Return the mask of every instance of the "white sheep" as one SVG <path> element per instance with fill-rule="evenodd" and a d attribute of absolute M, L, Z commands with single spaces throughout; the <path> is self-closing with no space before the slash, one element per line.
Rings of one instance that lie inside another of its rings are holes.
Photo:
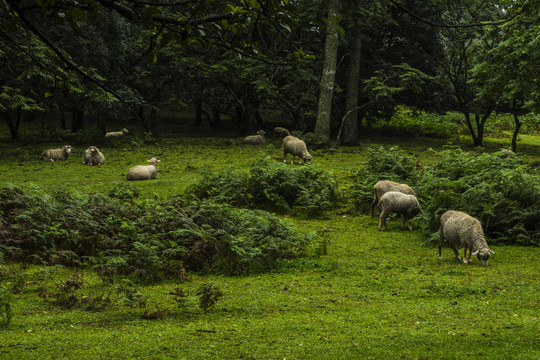
<path fill-rule="evenodd" d="M 438 251 L 439 259 L 442 259 L 441 247 L 446 239 L 454 252 L 456 260 L 461 261 L 458 251 L 458 247 L 463 247 L 464 251 L 463 259 L 463 263 L 468 264 L 471 260 L 471 255 L 476 255 L 482 266 L 486 266 L 489 258 L 494 252 L 490 250 L 485 239 L 483 230 L 480 221 L 463 212 L 449 210 L 442 214 L 440 221 L 439 238 Z M 467 249 L 470 251 L 467 259 Z"/>
<path fill-rule="evenodd" d="M 405 184 L 401 184 L 393 181 L 386 180 L 382 180 L 377 182 L 374 186 L 374 199 L 371 205 L 370 216 L 374 216 L 374 210 L 381 198 L 386 192 L 393 191 L 397 191 L 406 194 L 411 195 L 415 195 L 414 191 L 409 185 Z"/>
<path fill-rule="evenodd" d="M 58 149 L 50 149 L 46 150 L 40 155 L 40 159 L 53 162 L 54 161 L 68 160 L 67 159 L 72 151 L 72 147 L 69 145 L 64 145 L 62 148 Z"/>
<path fill-rule="evenodd" d="M 108 139 L 113 139 L 115 140 L 124 139 L 122 138 L 130 132 L 125 128 L 124 127 L 121 131 L 113 132 L 108 132 L 105 134 L 105 138 Z"/>
<path fill-rule="evenodd" d="M 281 127 L 275 127 L 274 130 L 274 135 L 277 135 L 283 138 L 287 136 L 291 135 L 289 131 L 285 128 Z"/>
<path fill-rule="evenodd" d="M 248 144 L 255 145 L 259 145 L 264 143 L 264 137 L 265 133 L 263 130 L 259 130 L 257 133 L 257 135 L 252 135 L 248 136 L 243 139 L 243 143 Z"/>
<path fill-rule="evenodd" d="M 414 195 L 410 195 L 395 191 L 388 191 L 380 198 L 381 213 L 379 217 L 379 230 L 387 229 L 386 222 L 386 217 L 391 213 L 403 214 L 403 222 L 401 227 L 403 230 L 408 222 L 409 231 L 413 229 L 409 221 L 415 216 L 422 213 L 420 205 L 417 199 Z"/>
<path fill-rule="evenodd" d="M 293 164 L 295 156 L 297 156 L 299 164 L 301 164 L 302 159 L 305 164 L 309 164 L 312 158 L 312 157 L 308 151 L 305 142 L 296 137 L 290 135 L 285 137 L 282 141 L 283 147 L 283 162 L 286 163 L 287 161 L 287 154 L 292 154 L 291 164 Z"/>
<path fill-rule="evenodd" d="M 98 148 L 94 146 L 90 146 L 85 152 L 84 156 L 84 160 L 83 164 L 90 165 L 103 165 L 105 161 L 105 158 L 102 152 L 100 152 Z"/>
<path fill-rule="evenodd" d="M 130 181 L 137 180 L 144 180 L 155 179 L 157 175 L 157 164 L 161 161 L 154 157 L 148 160 L 149 165 L 138 165 L 129 169 L 127 174 L 126 179 Z"/>

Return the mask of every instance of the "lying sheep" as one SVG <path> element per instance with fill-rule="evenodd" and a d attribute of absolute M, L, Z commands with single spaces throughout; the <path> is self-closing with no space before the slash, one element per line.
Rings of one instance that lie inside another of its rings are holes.
<path fill-rule="evenodd" d="M 259 145 L 264 143 L 264 137 L 265 133 L 263 130 L 259 130 L 258 133 L 258 135 L 251 135 L 244 138 L 243 141 L 244 144 Z"/>
<path fill-rule="evenodd" d="M 161 161 L 154 157 L 146 161 L 148 161 L 150 165 L 138 165 L 129 169 L 127 174 L 126 179 L 130 181 L 137 180 L 144 180 L 155 179 L 157 175 L 157 164 Z"/>
<path fill-rule="evenodd" d="M 68 160 L 67 159 L 73 148 L 69 145 L 64 145 L 62 148 L 58 149 L 50 149 L 46 150 L 40 155 L 40 159 L 53 162 L 54 161 Z"/>
<path fill-rule="evenodd" d="M 275 127 L 274 130 L 274 135 L 277 135 L 283 138 L 287 136 L 291 135 L 289 131 L 286 129 L 282 127 Z"/>
<path fill-rule="evenodd" d="M 440 221 L 439 238 L 438 251 L 439 259 L 442 259 L 441 249 L 444 241 L 447 240 L 454 253 L 457 260 L 461 261 L 458 251 L 458 247 L 464 247 L 463 263 L 466 264 L 471 261 L 471 255 L 476 255 L 482 266 L 486 266 L 489 258 L 494 252 L 490 250 L 485 239 L 482 227 L 480 221 L 463 212 L 449 210 L 442 214 Z M 469 255 L 467 259 L 467 249 L 469 249 Z"/>
<path fill-rule="evenodd" d="M 406 194 L 411 195 L 415 195 L 414 191 L 409 185 L 405 184 L 401 184 L 393 181 L 386 180 L 382 180 L 377 182 L 374 186 L 374 192 L 375 194 L 374 199 L 371 205 L 370 216 L 374 216 L 374 210 L 381 198 L 386 192 L 391 191 L 397 191 Z"/>
<path fill-rule="evenodd" d="M 410 195 L 395 191 L 387 191 L 380 199 L 381 213 L 379 217 L 379 230 L 387 229 L 386 222 L 386 217 L 391 213 L 403 214 L 403 222 L 401 228 L 404 229 L 407 222 L 410 231 L 412 228 L 410 221 L 414 216 L 423 213 L 417 199 L 414 195 Z"/>
<path fill-rule="evenodd" d="M 115 140 L 124 139 L 122 138 L 130 132 L 125 128 L 124 127 L 121 131 L 115 132 L 108 132 L 105 134 L 105 138 L 108 139 L 113 139 Z"/>
<path fill-rule="evenodd" d="M 85 152 L 84 157 L 84 161 L 83 163 L 87 165 L 103 165 L 105 161 L 105 157 L 104 157 L 103 153 L 100 152 L 98 148 L 94 146 L 90 146 Z"/>
<path fill-rule="evenodd" d="M 286 163 L 287 161 L 287 154 L 292 154 L 291 164 L 293 164 L 295 156 L 297 156 L 299 164 L 301 164 L 301 160 L 303 160 L 305 164 L 309 164 L 312 158 L 307 149 L 305 142 L 291 135 L 285 137 L 282 141 L 283 147 L 283 162 Z"/>

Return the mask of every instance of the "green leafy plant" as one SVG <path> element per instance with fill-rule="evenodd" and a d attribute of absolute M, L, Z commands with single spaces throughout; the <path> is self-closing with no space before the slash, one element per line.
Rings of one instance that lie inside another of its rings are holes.
<path fill-rule="evenodd" d="M 219 300 L 224 294 L 222 290 L 218 286 L 211 284 L 204 284 L 199 287 L 196 294 L 199 296 L 199 305 L 202 310 L 206 313 L 207 312 L 216 305 Z"/>
<path fill-rule="evenodd" d="M 0 325 L 5 326 L 5 327 L 9 326 L 12 320 L 13 316 L 13 312 L 12 307 L 13 297 L 11 293 L 7 289 L 0 285 Z"/>

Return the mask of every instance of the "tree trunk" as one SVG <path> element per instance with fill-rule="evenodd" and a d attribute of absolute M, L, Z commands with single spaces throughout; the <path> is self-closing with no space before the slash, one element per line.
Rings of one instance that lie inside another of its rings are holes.
<path fill-rule="evenodd" d="M 344 133 L 343 142 L 346 145 L 358 145 L 358 100 L 360 76 L 361 52 L 361 33 L 359 27 L 356 26 L 352 28 L 353 36 L 351 43 L 352 47 L 348 65 L 348 74 L 346 100 L 346 107 L 345 112 L 347 113 L 352 110 L 351 114 L 345 118 L 343 126 Z"/>
<path fill-rule="evenodd" d="M 203 102 L 202 98 L 196 98 L 195 100 L 196 112 L 195 125 L 198 126 L 202 125 L 203 104 Z"/>
<path fill-rule="evenodd" d="M 7 111 L 2 112 L 5 117 L 10 133 L 11 140 L 15 141 L 19 140 L 19 127 L 21 120 L 22 116 L 21 112 L 21 108 L 19 107 L 16 112 L 16 116 L 14 120 L 11 117 L 9 112 Z"/>
<path fill-rule="evenodd" d="M 515 126 L 512 138 L 512 151 L 516 152 L 517 146 L 517 139 L 519 132 L 520 128 L 522 124 L 520 121 L 517 113 L 515 113 L 513 114 Z"/>
<path fill-rule="evenodd" d="M 221 112 L 219 107 L 213 107 L 212 110 L 212 118 L 210 122 L 211 129 L 212 128 L 217 128 L 220 122 L 221 118 Z"/>
<path fill-rule="evenodd" d="M 337 63 L 338 42 L 337 21 L 336 17 L 340 7 L 340 0 L 328 0 L 328 15 L 325 46 L 325 52 L 323 68 L 323 72 L 320 83 L 320 91 L 315 130 L 315 136 L 317 143 L 328 147 L 330 141 L 331 115 L 331 109 Z"/>
<path fill-rule="evenodd" d="M 468 129 L 473 141 L 473 145 L 477 146 L 478 140 L 474 129 L 471 121 L 469 112 L 468 111 L 464 111 L 464 115 Z"/>
<path fill-rule="evenodd" d="M 72 133 L 76 133 L 80 130 L 84 130 L 84 111 L 81 109 L 77 108 L 73 110 L 72 117 L 72 126 L 71 131 Z"/>

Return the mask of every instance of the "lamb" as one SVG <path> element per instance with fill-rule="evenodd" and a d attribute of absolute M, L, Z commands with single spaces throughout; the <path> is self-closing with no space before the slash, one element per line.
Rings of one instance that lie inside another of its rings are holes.
<path fill-rule="evenodd" d="M 122 138 L 130 132 L 125 128 L 124 127 L 121 131 L 115 132 L 108 132 L 105 134 L 105 138 L 108 139 L 112 139 L 117 140 L 124 139 Z"/>
<path fill-rule="evenodd" d="M 283 162 L 286 163 L 287 161 L 287 154 L 292 154 L 291 164 L 294 164 L 294 159 L 297 155 L 299 164 L 301 164 L 301 160 L 303 160 L 305 164 L 309 164 L 312 158 L 307 149 L 305 142 L 296 137 L 290 135 L 285 137 L 282 141 L 283 145 Z"/>
<path fill-rule="evenodd" d="M 388 191 L 380 198 L 381 213 L 379 217 L 379 230 L 387 229 L 386 222 L 386 217 L 391 213 L 403 214 L 403 222 L 401 228 L 404 229 L 407 222 L 410 231 L 412 228 L 410 221 L 413 217 L 423 212 L 417 199 L 414 195 L 405 194 L 395 191 Z"/>
<path fill-rule="evenodd" d="M 481 223 L 475 218 L 463 212 L 449 210 L 442 214 L 440 221 L 438 253 L 439 259 L 442 259 L 441 249 L 444 241 L 447 240 L 454 253 L 457 260 L 461 261 L 458 251 L 458 247 L 463 247 L 464 251 L 463 260 L 464 265 L 471 262 L 471 255 L 476 255 L 482 266 L 487 266 L 488 259 L 494 252 L 490 250 L 485 239 Z M 467 249 L 469 249 L 469 254 L 467 259 Z"/>
<path fill-rule="evenodd" d="M 157 175 L 157 164 L 161 161 L 154 157 L 146 161 L 148 161 L 150 165 L 138 165 L 129 169 L 127 174 L 126 179 L 130 181 L 137 180 L 144 180 L 155 179 Z"/>
<path fill-rule="evenodd" d="M 40 159 L 53 162 L 54 161 L 68 160 L 67 159 L 73 148 L 69 145 L 64 145 L 62 148 L 58 149 L 50 149 L 46 150 L 40 155 Z"/>
<path fill-rule="evenodd" d="M 84 161 L 83 163 L 87 165 L 103 165 L 105 161 L 105 158 L 102 152 L 100 152 L 98 148 L 94 146 L 90 146 L 85 152 L 84 157 Z"/>
<path fill-rule="evenodd" d="M 386 180 L 382 180 L 377 182 L 374 186 L 374 190 L 375 194 L 374 199 L 371 205 L 370 216 L 374 216 L 374 210 L 377 205 L 380 201 L 381 197 L 388 191 L 397 191 L 409 195 L 415 195 L 414 191 L 409 185 L 405 184 L 401 184 L 393 181 Z"/>
<path fill-rule="evenodd" d="M 282 127 L 275 127 L 274 130 L 274 135 L 277 135 L 283 138 L 287 136 L 291 135 L 289 131 L 286 129 Z"/>
<path fill-rule="evenodd" d="M 258 135 L 251 135 L 244 138 L 243 143 L 248 144 L 255 145 L 259 145 L 264 143 L 264 138 L 265 132 L 262 130 L 257 131 Z"/>

